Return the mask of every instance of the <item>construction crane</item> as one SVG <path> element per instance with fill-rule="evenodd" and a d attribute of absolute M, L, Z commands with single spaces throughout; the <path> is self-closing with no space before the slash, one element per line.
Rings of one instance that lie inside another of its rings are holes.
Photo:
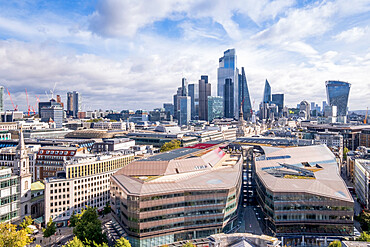
<path fill-rule="evenodd" d="M 367 124 L 368 110 L 368 106 L 367 108 L 364 120 L 364 124 Z"/>
<path fill-rule="evenodd" d="M 28 96 L 27 89 L 25 88 L 26 97 L 27 103 L 28 116 L 30 116 L 30 114 L 31 108 L 30 108 Z"/>
<path fill-rule="evenodd" d="M 12 104 L 14 111 L 18 111 L 18 105 L 14 105 L 13 101 L 11 97 L 11 95 L 7 87 L 7 91 Z"/>

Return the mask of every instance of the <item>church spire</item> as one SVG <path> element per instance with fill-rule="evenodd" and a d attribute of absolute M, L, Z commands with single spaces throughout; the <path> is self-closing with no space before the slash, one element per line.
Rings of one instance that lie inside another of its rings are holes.
<path fill-rule="evenodd" d="M 25 150 L 25 145 L 23 133 L 23 129 L 21 125 L 19 133 L 19 140 L 16 150 L 22 151 Z"/>

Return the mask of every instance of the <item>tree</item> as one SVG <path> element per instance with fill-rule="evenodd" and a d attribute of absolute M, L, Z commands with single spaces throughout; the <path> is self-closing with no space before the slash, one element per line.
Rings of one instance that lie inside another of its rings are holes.
<path fill-rule="evenodd" d="M 33 220 L 31 216 L 26 216 L 22 223 L 19 224 L 19 228 L 20 227 L 25 230 L 26 230 L 27 233 L 30 234 L 33 232 L 30 228 L 27 227 L 33 223 Z"/>
<path fill-rule="evenodd" d="M 185 243 L 187 244 L 182 245 L 182 247 L 196 247 L 193 243 L 189 242 Z"/>
<path fill-rule="evenodd" d="M 31 243 L 31 239 L 28 235 L 27 231 L 24 229 L 17 231 L 15 225 L 6 223 L 0 223 L 0 247 L 6 247 L 10 246 L 15 247 L 22 247 L 27 245 Z"/>
<path fill-rule="evenodd" d="M 81 240 L 79 240 L 76 236 L 65 245 L 62 247 L 85 247 L 85 246 Z"/>
<path fill-rule="evenodd" d="M 122 237 L 116 241 L 115 246 L 116 247 L 131 247 L 131 245 L 128 240 L 123 237 Z"/>
<path fill-rule="evenodd" d="M 95 208 L 87 207 L 87 209 L 82 212 L 80 217 L 77 221 L 73 230 L 74 235 L 81 240 L 85 244 L 94 243 L 98 244 L 102 244 L 107 241 L 107 239 L 106 235 L 102 233 L 101 223 L 99 219 L 98 220 L 98 215 Z"/>
<path fill-rule="evenodd" d="M 369 231 L 370 229 L 370 213 L 365 211 L 362 211 L 359 216 L 356 216 L 356 220 L 360 222 L 362 230 L 367 231 Z"/>
<path fill-rule="evenodd" d="M 81 215 L 79 214 L 76 215 L 74 211 L 73 212 L 71 216 L 69 221 L 69 225 L 67 226 L 71 227 L 75 227 L 77 222 L 79 219 Z"/>
<path fill-rule="evenodd" d="M 340 241 L 336 240 L 332 242 L 329 244 L 329 247 L 341 247 L 342 246 Z"/>
<path fill-rule="evenodd" d="M 56 228 L 55 221 L 54 223 L 51 217 L 50 218 L 48 224 L 47 222 L 47 226 L 44 230 L 43 228 L 44 237 L 48 238 L 56 233 Z"/>
<path fill-rule="evenodd" d="M 181 142 L 179 140 L 175 139 L 163 144 L 160 150 L 160 152 L 164 152 L 179 148 L 180 148 Z"/>
<path fill-rule="evenodd" d="M 109 203 L 107 202 L 105 207 L 104 208 L 103 212 L 105 215 L 110 213 L 111 211 L 111 207 Z"/>
<path fill-rule="evenodd" d="M 346 147 L 344 147 L 343 152 L 343 160 L 346 161 L 347 159 L 347 154 L 349 151 L 350 150 Z"/>
<path fill-rule="evenodd" d="M 362 232 L 360 236 L 361 237 L 359 237 L 355 240 L 359 241 L 370 242 L 370 234 L 366 233 L 367 232 Z"/>

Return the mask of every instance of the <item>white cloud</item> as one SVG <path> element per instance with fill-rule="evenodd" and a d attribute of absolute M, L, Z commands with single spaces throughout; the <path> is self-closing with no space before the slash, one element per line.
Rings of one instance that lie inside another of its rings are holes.
<path fill-rule="evenodd" d="M 369 28 L 367 27 L 363 28 L 359 27 L 354 27 L 354 28 L 344 31 L 334 36 L 335 39 L 341 41 L 343 41 L 348 43 L 352 43 L 359 40 L 365 36 L 365 35 L 369 30 Z"/>

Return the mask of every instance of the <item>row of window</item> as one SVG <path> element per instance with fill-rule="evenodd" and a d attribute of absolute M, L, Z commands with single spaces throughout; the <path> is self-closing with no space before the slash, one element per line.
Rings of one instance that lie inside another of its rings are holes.
<path fill-rule="evenodd" d="M 143 197 L 132 196 L 128 196 L 128 200 L 136 201 L 137 200 L 144 201 L 159 200 L 172 198 L 177 197 L 189 196 L 204 195 L 219 194 L 217 193 L 223 194 L 227 193 L 227 190 L 213 190 L 211 191 L 190 191 L 182 193 L 178 193 L 162 195 L 153 196 Z"/>
<path fill-rule="evenodd" d="M 313 214 L 286 214 L 282 215 L 276 215 L 275 219 L 278 221 L 287 221 L 306 220 L 352 220 L 353 217 L 349 215 L 344 215 L 340 216 L 336 215 L 331 215 Z"/>
<path fill-rule="evenodd" d="M 13 211 L 8 213 L 7 213 L 3 215 L 0 215 L 0 222 L 2 222 L 10 220 L 18 216 L 19 214 L 19 212 L 17 211 Z"/>
<path fill-rule="evenodd" d="M 163 220 L 177 218 L 185 217 L 198 216 L 210 215 L 217 214 L 221 214 L 223 213 L 223 209 L 210 209 L 206 210 L 194 211 L 186 212 L 182 212 L 171 214 L 167 214 L 153 217 L 141 219 L 139 219 L 132 217 L 127 217 L 123 212 L 124 217 L 130 221 L 135 222 L 143 223 L 147 222 Z"/>
<path fill-rule="evenodd" d="M 211 204 L 225 204 L 225 199 L 209 199 L 211 200 L 206 200 L 194 201 L 184 202 L 169 204 L 154 206 L 152 207 L 140 208 L 140 212 L 145 212 L 159 210 L 169 209 L 181 207 L 198 206 L 207 206 Z M 129 207 L 129 211 L 132 212 L 134 212 L 133 208 Z"/>
<path fill-rule="evenodd" d="M 12 179 L 11 179 L 4 181 L 3 181 L 0 183 L 1 189 L 5 188 L 15 185 L 19 184 L 18 183 L 18 179 L 16 178 Z"/>
<path fill-rule="evenodd" d="M 287 211 L 298 210 L 302 211 L 309 210 L 325 210 L 344 211 L 353 211 L 353 207 L 337 206 L 322 206 L 304 205 L 276 205 L 275 203 L 275 207 L 274 207 L 276 211 Z"/>
<path fill-rule="evenodd" d="M 3 205 L 11 203 L 18 200 L 18 195 L 10 195 L 12 196 L 3 197 L 5 198 L 0 198 L 0 205 Z"/>
<path fill-rule="evenodd" d="M 140 233 L 144 233 L 158 231 L 169 229 L 172 229 L 181 227 L 194 226 L 199 227 L 200 225 L 219 224 L 223 222 L 223 218 L 213 218 L 209 219 L 206 219 L 189 221 L 176 223 L 172 224 L 162 225 L 154 227 L 141 229 L 138 229 L 130 227 L 129 229 L 131 232 Z"/>

